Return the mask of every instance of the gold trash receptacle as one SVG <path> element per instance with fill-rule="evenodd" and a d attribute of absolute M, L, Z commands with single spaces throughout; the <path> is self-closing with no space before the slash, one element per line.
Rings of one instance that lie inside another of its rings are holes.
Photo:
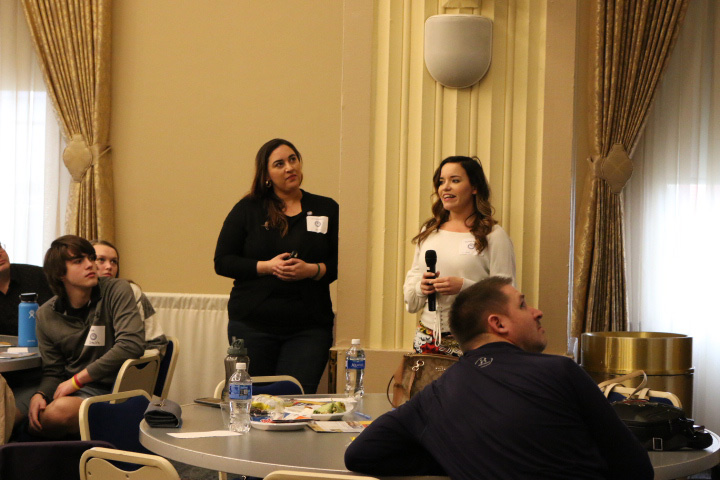
<path fill-rule="evenodd" d="M 693 386 L 692 347 L 692 337 L 680 334 L 657 332 L 595 332 L 582 334 L 581 345 L 581 365 L 585 370 L 597 383 L 638 370 L 643 370 L 647 375 L 648 381 L 647 385 L 650 389 L 671 392 L 678 396 L 688 417 L 692 417 Z M 626 386 L 636 386 L 639 381 L 631 379 Z"/>

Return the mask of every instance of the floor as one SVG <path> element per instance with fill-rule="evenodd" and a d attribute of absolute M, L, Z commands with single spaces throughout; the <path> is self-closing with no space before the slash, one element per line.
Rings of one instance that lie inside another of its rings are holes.
<path fill-rule="evenodd" d="M 218 472 L 213 470 L 209 470 L 193 466 L 170 460 L 182 480 L 218 480 Z M 235 475 L 229 475 L 227 479 L 233 479 L 239 476 Z"/>
<path fill-rule="evenodd" d="M 704 472 L 688 477 L 689 480 L 708 480 L 714 477 L 711 476 L 711 471 L 707 470 L 709 471 Z"/>

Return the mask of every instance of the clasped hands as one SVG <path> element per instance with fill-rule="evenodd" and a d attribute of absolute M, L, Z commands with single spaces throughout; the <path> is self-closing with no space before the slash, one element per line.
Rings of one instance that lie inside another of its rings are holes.
<path fill-rule="evenodd" d="M 270 269 L 269 273 L 284 281 L 296 281 L 313 277 L 317 274 L 317 268 L 316 264 L 309 264 L 298 258 L 292 258 L 289 253 L 283 253 L 273 258 L 268 261 Z"/>
<path fill-rule="evenodd" d="M 447 295 L 455 295 L 460 293 L 463 283 L 463 278 L 459 277 L 440 277 L 440 272 L 433 273 L 431 272 L 424 272 L 420 287 L 422 293 L 426 296 L 436 293 Z"/>

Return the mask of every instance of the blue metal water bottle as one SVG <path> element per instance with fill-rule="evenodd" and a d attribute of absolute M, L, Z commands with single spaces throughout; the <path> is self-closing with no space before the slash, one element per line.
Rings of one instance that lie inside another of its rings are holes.
<path fill-rule="evenodd" d="M 18 347 L 37 347 L 36 326 L 36 313 L 38 309 L 37 297 L 37 293 L 24 293 L 20 295 L 20 302 L 18 309 Z"/>

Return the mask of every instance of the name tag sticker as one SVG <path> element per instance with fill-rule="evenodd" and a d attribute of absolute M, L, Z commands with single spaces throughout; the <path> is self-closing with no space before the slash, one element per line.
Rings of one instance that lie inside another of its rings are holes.
<path fill-rule="evenodd" d="M 85 346 L 105 346 L 105 326 L 91 326 L 88 335 L 86 339 Z"/>
<path fill-rule="evenodd" d="M 472 239 L 468 239 L 462 241 L 459 248 L 459 255 L 477 255 L 477 252 L 475 248 L 475 241 Z"/>
<path fill-rule="evenodd" d="M 328 229 L 328 216 L 307 216 L 307 231 L 319 233 L 326 234 Z"/>

